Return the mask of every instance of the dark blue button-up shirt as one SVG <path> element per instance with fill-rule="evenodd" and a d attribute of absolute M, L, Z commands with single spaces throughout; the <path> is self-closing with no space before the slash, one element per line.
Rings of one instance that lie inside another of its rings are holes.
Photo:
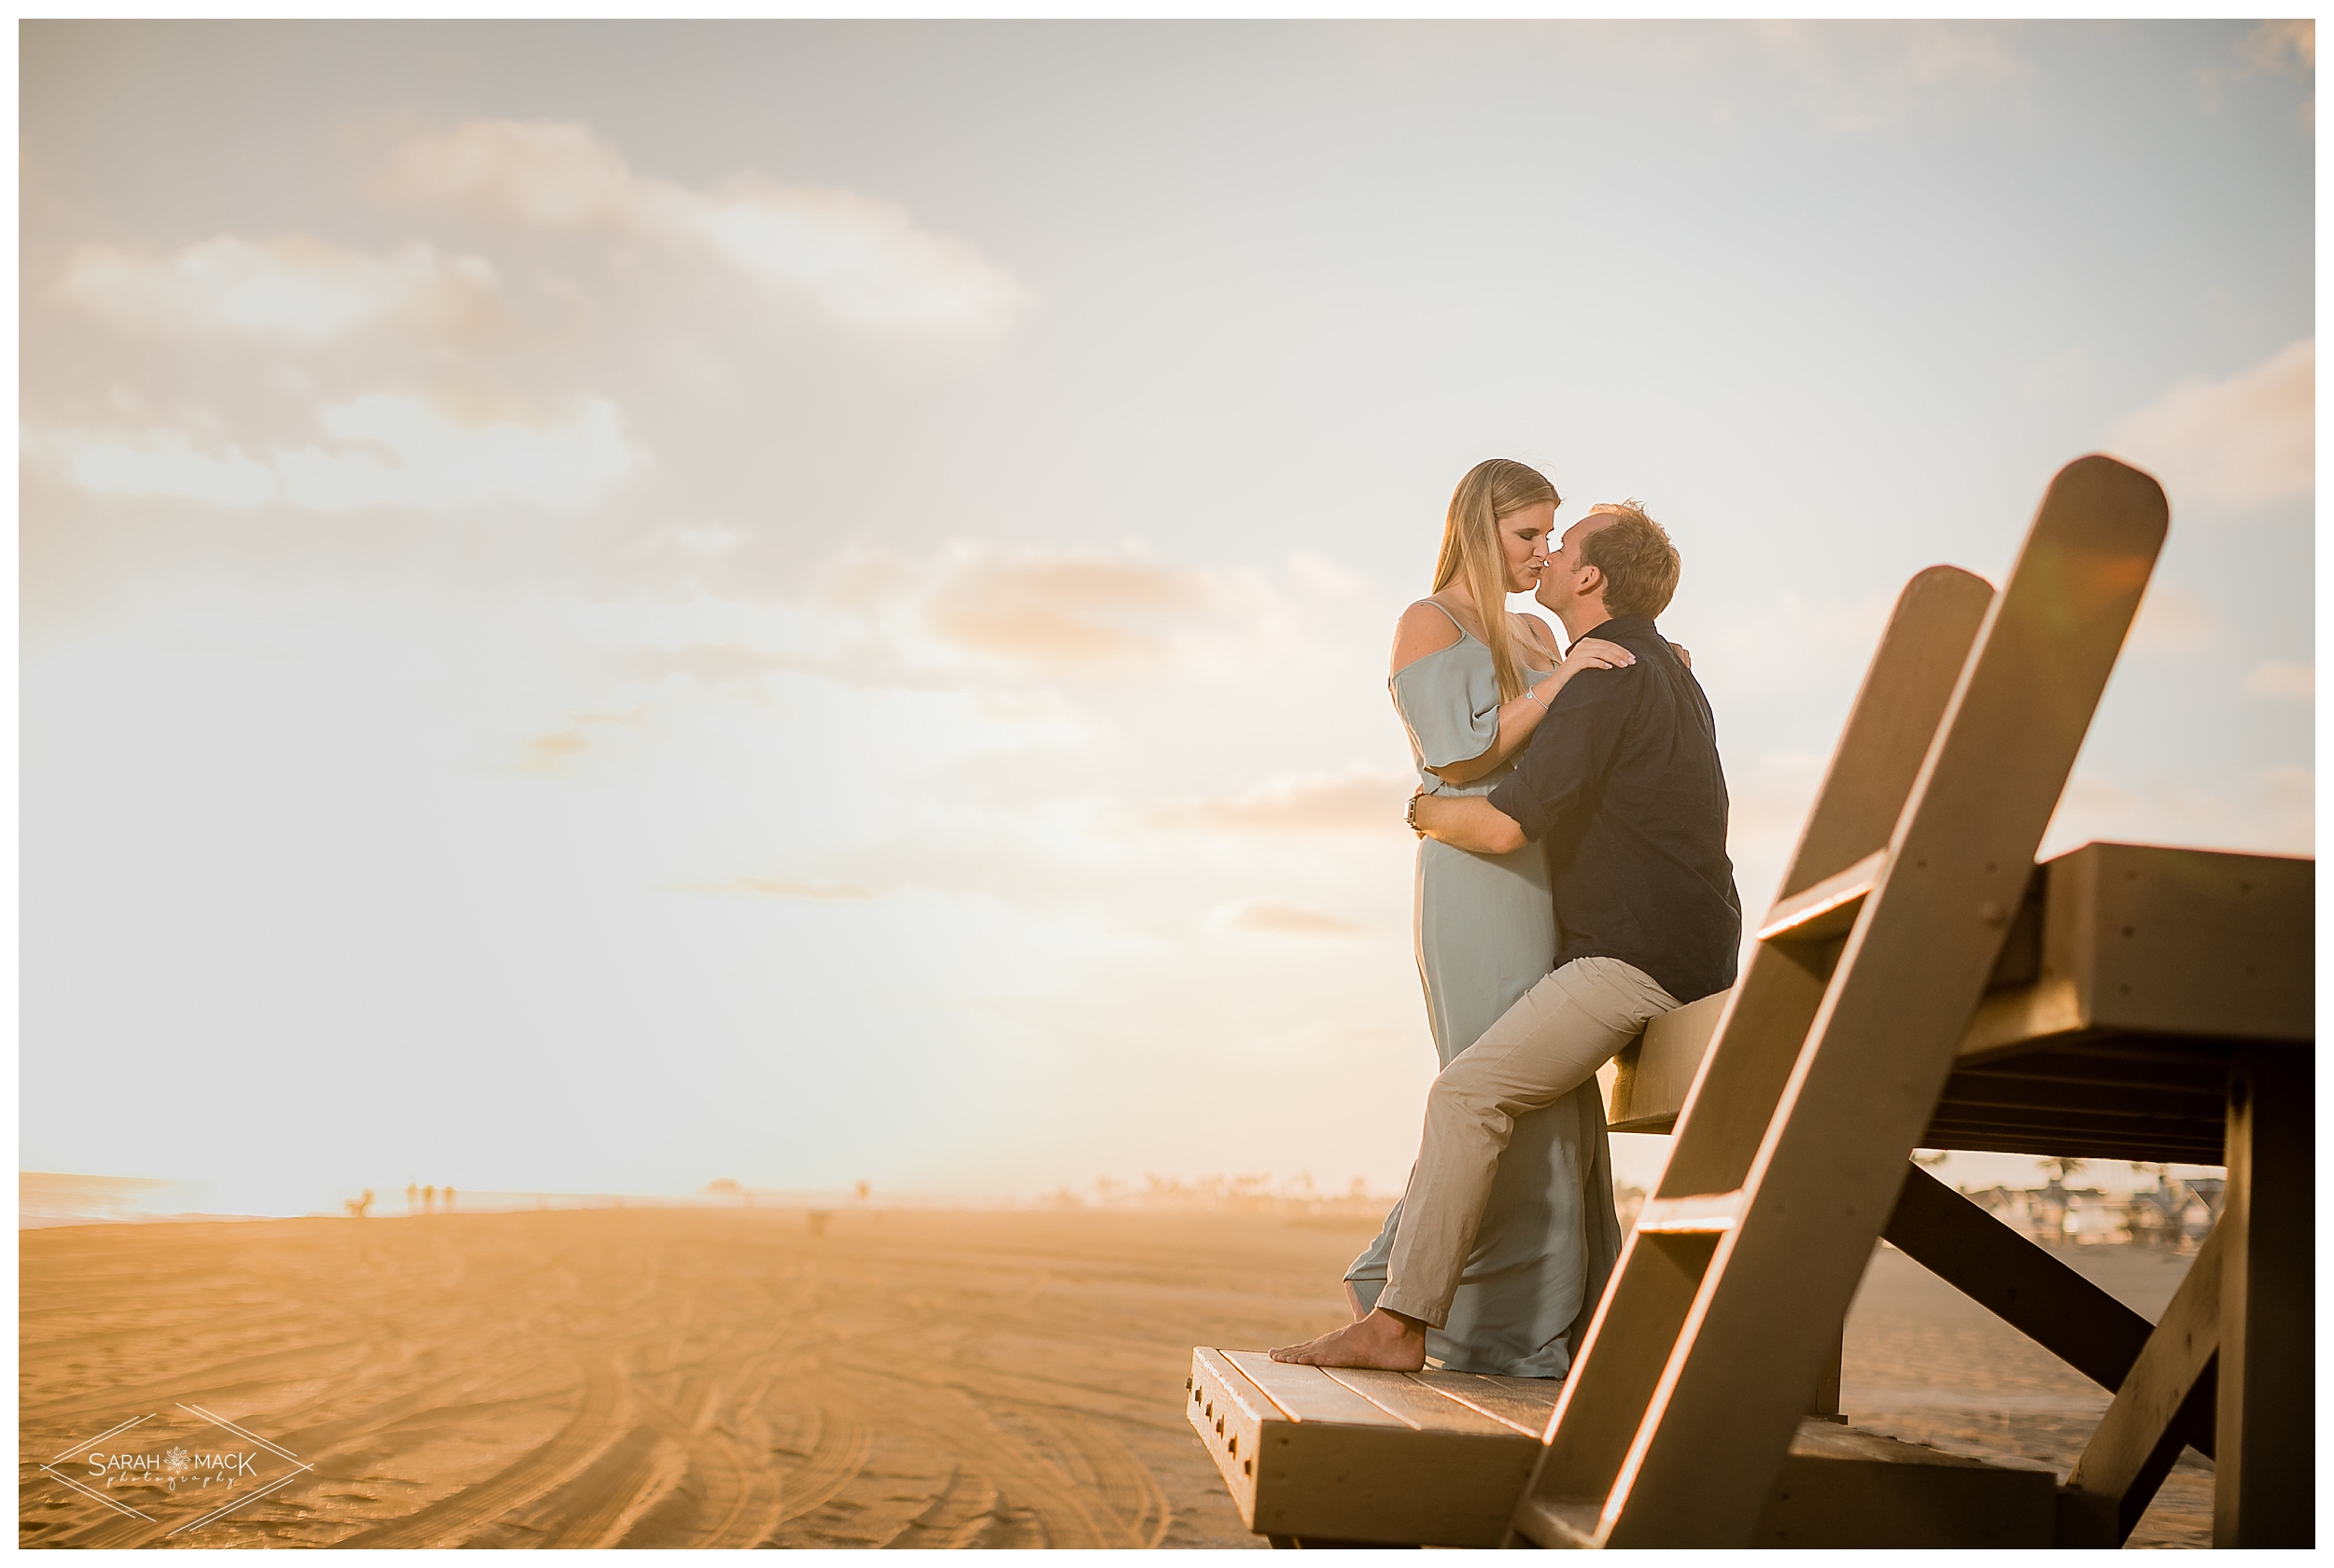
<path fill-rule="evenodd" d="M 1547 854 L 1559 938 L 1555 967 L 1586 957 L 1616 958 L 1647 973 L 1682 1004 L 1726 988 L 1736 980 L 1740 939 L 1740 907 L 1725 847 L 1728 804 L 1710 707 L 1699 684 L 1650 619 L 1619 615 L 1586 634 L 1627 647 L 1638 658 L 1626 670 L 1582 670 L 1559 693 L 1511 775 L 1488 798 Z"/>

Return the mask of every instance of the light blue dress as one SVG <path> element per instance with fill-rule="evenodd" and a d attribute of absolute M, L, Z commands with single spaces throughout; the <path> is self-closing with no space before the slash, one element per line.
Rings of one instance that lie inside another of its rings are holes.
<path fill-rule="evenodd" d="M 1564 1376 L 1618 1257 L 1621 1237 L 1613 1198 L 1609 1139 L 1599 1085 L 1594 1077 L 1564 1099 L 1516 1120 L 1445 1327 L 1427 1335 L 1428 1364 L 1452 1370 L 1546 1379 Z M 1474 855 L 1423 838 L 1416 861 L 1415 950 L 1438 1057 L 1445 1066 L 1549 972 L 1558 942 L 1545 861 L 1537 843 L 1504 856 Z M 1495 740 L 1500 699 L 1490 650 L 1462 627 L 1460 641 L 1405 665 L 1388 683 L 1408 731 L 1422 787 L 1441 795 L 1486 795 L 1511 772 L 1513 760 L 1465 786 L 1447 783 L 1427 770 L 1480 756 Z M 1375 1305 L 1401 1211 L 1399 1201 L 1377 1238 L 1346 1273 L 1365 1309 Z"/>

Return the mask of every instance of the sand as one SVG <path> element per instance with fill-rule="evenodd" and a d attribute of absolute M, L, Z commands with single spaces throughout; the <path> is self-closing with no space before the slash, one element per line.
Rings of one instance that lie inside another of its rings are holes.
<path fill-rule="evenodd" d="M 204 1427 L 190 1405 L 296 1454 L 307 1472 L 253 1449 L 287 1484 L 190 1531 L 227 1499 L 142 1482 L 110 1491 L 154 1518 L 130 1519 L 23 1464 L 19 1540 L 24 1546 L 1254 1547 L 1180 1410 L 1191 1345 L 1264 1346 L 1315 1332 L 1342 1315 L 1336 1279 L 1375 1226 L 1349 1220 L 1070 1212 L 842 1211 L 817 1236 L 803 1212 L 630 1210 L 217 1225 L 76 1226 L 21 1234 L 22 1451 L 38 1459 L 149 1411 L 157 1420 L 124 1437 Z M 1947 1448 L 2069 1463 L 2105 1396 L 1898 1256 L 1882 1254 L 1851 1322 L 1847 1407 L 1859 1422 Z M 2210 1471 L 2190 1459 L 2143 1531 L 2161 1544 L 2205 1544 Z M 2151 1316 L 2180 1269 L 2128 1248 L 2077 1260 Z"/>

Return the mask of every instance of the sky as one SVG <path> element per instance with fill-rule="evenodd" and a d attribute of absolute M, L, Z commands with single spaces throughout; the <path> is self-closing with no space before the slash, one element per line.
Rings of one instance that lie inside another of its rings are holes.
<path fill-rule="evenodd" d="M 2045 849 L 2102 838 L 2313 852 L 2314 42 L 2312 24 L 26 23 L 21 33 L 21 1168 L 202 1180 L 293 1211 L 367 1185 L 687 1194 L 712 1181 L 993 1197 L 1234 1172 L 1399 1191 L 1435 1063 L 1412 952 L 1408 749 L 1383 684 L 1394 620 L 1426 592 L 1450 489 L 1482 457 L 1520 457 L 1555 480 L 1566 524 L 1598 501 L 1635 497 L 1672 532 L 1685 569 L 1663 629 L 1690 649 L 1718 717 L 1745 911 L 1765 908 L 1896 590 L 1938 561 L 2001 580 L 2053 471 L 2104 450 L 2158 475 L 2173 532 Z M 1622 1176 L 1650 1179 L 1667 1141 L 1620 1139 Z M 2033 1162 L 1962 1160 L 1962 1176 L 1995 1181 Z"/>

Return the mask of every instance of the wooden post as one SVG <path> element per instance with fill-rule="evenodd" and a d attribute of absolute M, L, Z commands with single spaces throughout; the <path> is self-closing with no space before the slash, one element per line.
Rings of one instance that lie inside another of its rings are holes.
<path fill-rule="evenodd" d="M 1845 1418 L 1841 1411 L 1845 1324 L 1843 1320 L 1839 1332 L 1835 1335 L 1828 1359 L 1809 1401 L 1807 1413 L 1829 1421 L 1844 1423 Z"/>
<path fill-rule="evenodd" d="M 2115 1547 L 2124 1544 L 2186 1442 L 2195 1441 L 2209 1457 L 2214 1446 L 2199 1428 L 2209 1427 L 2214 1403 L 2214 1364 L 2217 1347 L 2226 1230 L 2216 1229 L 2201 1249 L 2069 1477 L 2060 1511 L 2059 1544 L 2065 1547 Z"/>
<path fill-rule="evenodd" d="M 2222 1240 L 2214 1544 L 2215 1547 L 2313 1546 L 2313 1065 L 2309 1050 L 2261 1046 L 2238 1052 L 2229 1081 L 2226 1204 L 2214 1239 Z"/>

